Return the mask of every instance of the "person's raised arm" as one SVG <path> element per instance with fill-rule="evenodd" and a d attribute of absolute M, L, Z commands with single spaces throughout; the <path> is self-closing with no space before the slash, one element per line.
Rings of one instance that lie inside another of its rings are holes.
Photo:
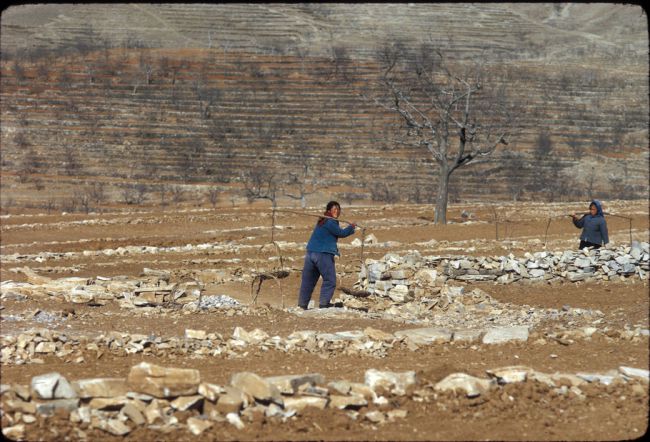
<path fill-rule="evenodd" d="M 582 217 L 578 219 L 576 212 L 571 215 L 572 216 L 572 220 L 575 227 L 579 228 L 583 228 L 584 226 L 584 222 L 585 216 L 582 216 Z"/>
<path fill-rule="evenodd" d="M 337 237 L 343 238 L 352 235 L 355 231 L 356 225 L 352 224 L 347 227 L 343 229 L 339 226 L 338 222 L 331 219 L 329 219 L 325 222 L 324 226 L 331 234 Z"/>

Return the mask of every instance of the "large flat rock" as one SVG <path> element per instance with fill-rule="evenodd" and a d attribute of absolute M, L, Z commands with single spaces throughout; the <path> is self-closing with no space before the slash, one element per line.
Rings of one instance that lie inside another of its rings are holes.
<path fill-rule="evenodd" d="M 426 345 L 438 343 L 446 343 L 451 341 L 453 334 L 453 332 L 447 329 L 441 328 L 419 328 L 415 329 L 399 330 L 393 334 L 398 338 L 406 337 L 411 342 L 418 345 Z"/>
<path fill-rule="evenodd" d="M 498 327 L 487 330 L 482 341 L 485 344 L 498 344 L 516 341 L 528 341 L 529 331 L 528 326 L 509 326 L 507 327 Z"/>

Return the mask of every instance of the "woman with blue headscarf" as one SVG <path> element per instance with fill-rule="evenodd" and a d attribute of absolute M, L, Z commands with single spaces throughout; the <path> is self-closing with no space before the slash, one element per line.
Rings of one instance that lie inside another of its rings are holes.
<path fill-rule="evenodd" d="M 583 215 L 579 220 L 575 213 L 572 215 L 573 223 L 577 228 L 583 228 L 580 238 L 580 243 L 579 248 L 592 247 L 597 249 L 609 242 L 607 225 L 602 208 L 601 202 L 597 200 L 593 200 L 590 204 L 589 209 L 590 213 Z"/>

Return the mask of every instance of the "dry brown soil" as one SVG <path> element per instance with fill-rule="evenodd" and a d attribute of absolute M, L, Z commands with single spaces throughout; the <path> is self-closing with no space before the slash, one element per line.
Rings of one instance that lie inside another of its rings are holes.
<path fill-rule="evenodd" d="M 557 395 L 533 382 L 510 385 L 474 399 L 444 394 L 433 402 L 415 402 L 404 397 L 392 397 L 390 407 L 409 410 L 406 418 L 382 425 L 352 420 L 342 411 L 309 411 L 284 423 L 271 419 L 259 419 L 239 431 L 227 423 L 217 424 L 198 438 L 183 429 L 166 434 L 140 428 L 127 435 L 126 440 L 581 440 L 623 440 L 641 437 L 648 429 L 648 386 L 643 395 L 632 388 L 633 383 L 583 387 L 586 398 Z M 164 247 L 230 242 L 247 246 L 237 252 L 219 253 L 200 251 L 92 257 L 83 256 L 38 262 L 31 258 L 2 265 L 1 280 L 25 281 L 26 276 L 15 268 L 27 266 L 47 277 L 139 276 L 145 268 L 171 270 L 175 276 L 202 269 L 221 268 L 229 274 L 277 268 L 276 249 L 262 246 L 271 242 L 271 213 L 264 205 L 239 208 L 198 209 L 81 215 L 14 215 L 2 218 L 2 255 L 111 249 L 135 245 Z M 2 365 L 2 383 L 28 383 L 32 376 L 56 370 L 71 380 L 91 377 L 126 376 L 131 366 L 143 360 L 166 366 L 197 368 L 205 381 L 225 384 L 236 371 L 252 371 L 262 375 L 320 372 L 329 380 L 344 379 L 363 382 L 364 372 L 370 368 L 398 371 L 416 370 L 419 385 L 434 384 L 450 373 L 459 372 L 485 377 L 485 369 L 521 364 L 546 373 L 606 372 L 622 365 L 647 369 L 649 365 L 648 337 L 629 339 L 597 333 L 592 340 L 578 340 L 569 346 L 553 342 L 537 346 L 535 339 L 558 326 L 550 321 L 534 328 L 527 343 L 474 346 L 451 344 L 422 347 L 416 353 L 401 347 L 390 350 L 384 359 L 343 354 L 329 355 L 251 351 L 241 358 L 208 357 L 203 359 L 133 355 L 124 358 L 107 353 L 99 359 L 89 353 L 79 365 L 53 357 L 45 358 L 45 364 Z M 430 206 L 344 206 L 342 217 L 366 226 L 366 235 L 373 234 L 383 246 L 366 246 L 364 257 L 381 258 L 385 253 L 418 250 L 424 255 L 498 255 L 542 251 L 548 239 L 548 251 L 576 248 L 579 233 L 566 218 L 555 218 L 546 232 L 549 216 L 559 216 L 581 208 L 581 204 L 549 205 L 451 206 L 448 226 L 433 225 Z M 2 335 L 44 325 L 28 317 L 36 308 L 61 317 L 47 326 L 67 334 L 93 336 L 114 331 L 181 337 L 187 327 L 230 336 L 236 326 L 262 329 L 270 335 L 286 336 L 297 330 L 337 331 L 363 329 L 369 326 L 390 332 L 414 326 L 393 321 L 364 319 L 332 319 L 299 317 L 281 308 L 296 303 L 303 252 L 301 247 L 284 249 L 283 258 L 291 276 L 281 281 L 282 294 L 273 280 L 262 284 L 256 314 L 228 316 L 226 312 L 183 314 L 179 312 L 144 315 L 119 307 L 115 301 L 96 308 L 53 300 L 2 301 Z M 475 284 L 499 301 L 517 305 L 560 309 L 565 306 L 603 311 L 605 321 L 597 326 L 615 331 L 639 328 L 648 330 L 649 310 L 648 282 L 636 278 L 618 282 Z M 301 243 L 306 242 L 315 218 L 282 212 L 278 217 L 274 240 Z M 57 416 L 26 427 L 29 440 L 75 440 L 74 428 L 66 416 Z M 648 242 L 648 212 L 646 202 L 610 202 L 609 211 L 633 217 L 632 239 Z M 355 238 L 340 240 L 342 255 L 337 264 L 341 286 L 352 286 L 359 270 L 360 247 L 345 247 Z M 207 284 L 205 294 L 225 294 L 245 303 L 250 302 L 250 281 Z M 610 236 L 614 244 L 628 244 L 630 235 L 627 220 L 610 217 Z M 85 428 L 92 440 L 119 439 L 101 431 Z M 462 224 L 460 215 L 463 210 L 472 212 L 471 222 Z M 496 240 L 495 215 L 501 220 Z M 72 308 L 75 315 L 62 316 Z M 222 261 L 239 257 L 239 262 Z M 6 319 L 22 315 L 22 320 Z"/>

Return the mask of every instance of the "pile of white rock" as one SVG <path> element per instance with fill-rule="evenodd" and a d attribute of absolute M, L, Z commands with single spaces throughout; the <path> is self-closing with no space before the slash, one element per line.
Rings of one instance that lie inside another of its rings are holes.
<path fill-rule="evenodd" d="M 380 358 L 386 357 L 393 348 L 406 348 L 415 351 L 424 346 L 435 345 L 455 345 L 468 346 L 500 344 L 510 342 L 527 342 L 532 335 L 534 345 L 544 345 L 551 341 L 566 345 L 600 336 L 607 341 L 626 340 L 637 342 L 650 336 L 649 329 L 612 329 L 608 327 L 598 328 L 592 325 L 530 333 L 529 325 L 498 326 L 491 322 L 484 327 L 468 327 L 467 323 L 457 322 L 455 326 L 404 328 L 391 333 L 371 327 L 363 329 L 332 332 L 319 332 L 312 330 L 295 331 L 287 336 L 270 335 L 261 329 L 246 330 L 237 326 L 230 337 L 200 329 L 186 329 L 183 336 L 159 336 L 119 332 L 115 331 L 93 337 L 69 335 L 44 328 L 31 330 L 15 335 L 3 335 L 0 339 L 1 346 L 0 361 L 3 365 L 44 364 L 47 359 L 58 358 L 67 363 L 81 364 L 99 359 L 107 355 L 120 357 L 136 354 L 152 357 L 185 356 L 198 359 L 210 357 L 219 358 L 242 358 L 252 351 L 262 352 L 275 351 L 286 353 L 313 353 L 324 359 L 341 354 Z"/>
<path fill-rule="evenodd" d="M 58 415 L 67 414 L 78 439 L 86 439 L 88 429 L 98 429 L 117 436 L 123 436 L 140 427 L 165 434 L 176 429 L 184 429 L 197 436 L 209 429 L 232 428 L 242 430 L 251 422 L 279 423 L 298 418 L 308 408 L 323 410 L 342 410 L 352 421 L 364 421 L 380 425 L 408 417 L 408 412 L 393 398 L 400 397 L 416 402 L 439 400 L 439 395 L 447 392 L 464 395 L 470 398 L 488 394 L 508 383 L 539 382 L 547 386 L 549 394 L 563 395 L 580 400 L 587 399 L 580 386 L 585 384 L 608 385 L 616 381 L 630 384 L 631 394 L 647 397 L 648 370 L 622 366 L 606 373 L 542 373 L 525 366 L 512 366 L 486 370 L 488 378 L 481 378 L 462 373 L 452 373 L 434 384 L 418 382 L 415 371 L 395 372 L 366 369 L 363 383 L 339 380 L 329 382 L 319 373 L 262 377 L 252 372 L 233 373 L 227 386 L 202 381 L 199 370 L 165 367 L 143 362 L 132 367 L 126 378 L 90 378 L 70 382 L 58 372 L 52 372 L 32 377 L 29 386 L 17 384 L 1 384 L 0 389 L 3 420 L 8 423 L 2 430 L 4 436 L 14 439 L 23 439 L 26 435 L 26 427 L 59 411 Z"/>
<path fill-rule="evenodd" d="M 171 272 L 145 268 L 139 279 L 125 276 L 106 277 L 98 276 L 94 278 L 70 277 L 56 279 L 40 275 L 28 267 L 17 269 L 27 277 L 26 283 L 9 280 L 0 282 L 0 299 L 22 300 L 44 298 L 69 302 L 75 304 L 104 305 L 110 301 L 117 301 L 122 308 L 148 307 L 175 304 L 179 306 L 192 304 L 196 306 L 204 287 L 206 281 L 212 282 L 223 278 L 224 271 L 207 270 L 194 272 L 193 277 L 186 277 L 181 281 L 170 283 L 173 279 Z M 201 308 L 227 308 L 239 306 L 238 302 L 226 296 L 212 296 L 201 299 Z"/>
<path fill-rule="evenodd" d="M 364 383 L 338 380 L 326 383 L 324 376 L 317 373 L 263 377 L 251 372 L 239 372 L 232 375 L 229 385 L 219 385 L 202 381 L 198 370 L 164 367 L 145 362 L 132 367 L 127 378 L 92 378 L 70 382 L 61 374 L 54 372 L 32 377 L 30 386 L 1 384 L 2 412 L 11 425 L 2 429 L 5 437 L 24 438 L 25 425 L 50 416 L 57 410 L 66 410 L 72 423 L 83 423 L 114 435 L 123 436 L 141 426 L 166 433 L 177 428 L 185 428 L 196 436 L 214 426 L 232 426 L 242 430 L 247 423 L 261 419 L 281 422 L 299 415 L 307 408 L 346 410 L 351 419 L 364 419 L 377 424 L 406 417 L 408 411 L 397 408 L 391 409 L 387 396 L 404 396 L 416 383 L 415 372 L 388 372 L 371 369 L 366 371 Z M 384 405 L 383 411 L 373 410 L 361 413 L 369 404 Z M 182 423 L 175 412 L 195 411 Z M 87 438 L 85 432 L 77 428 L 77 437 Z"/>
<path fill-rule="evenodd" d="M 467 256 L 421 256 L 418 251 L 412 251 L 402 256 L 390 252 L 379 260 L 367 259 L 355 287 L 382 296 L 387 296 L 396 302 L 408 300 L 409 293 L 416 296 L 425 288 L 439 286 L 448 280 L 469 281 L 495 281 L 506 284 L 520 280 L 539 281 L 562 280 L 570 281 L 597 280 L 608 280 L 618 277 L 622 278 L 636 276 L 641 279 L 646 279 L 650 268 L 650 244 L 635 242 L 630 246 L 621 246 L 611 249 L 589 249 L 554 252 L 545 251 L 525 254 L 523 258 L 518 258 L 511 254 L 507 256 L 479 257 Z"/>

